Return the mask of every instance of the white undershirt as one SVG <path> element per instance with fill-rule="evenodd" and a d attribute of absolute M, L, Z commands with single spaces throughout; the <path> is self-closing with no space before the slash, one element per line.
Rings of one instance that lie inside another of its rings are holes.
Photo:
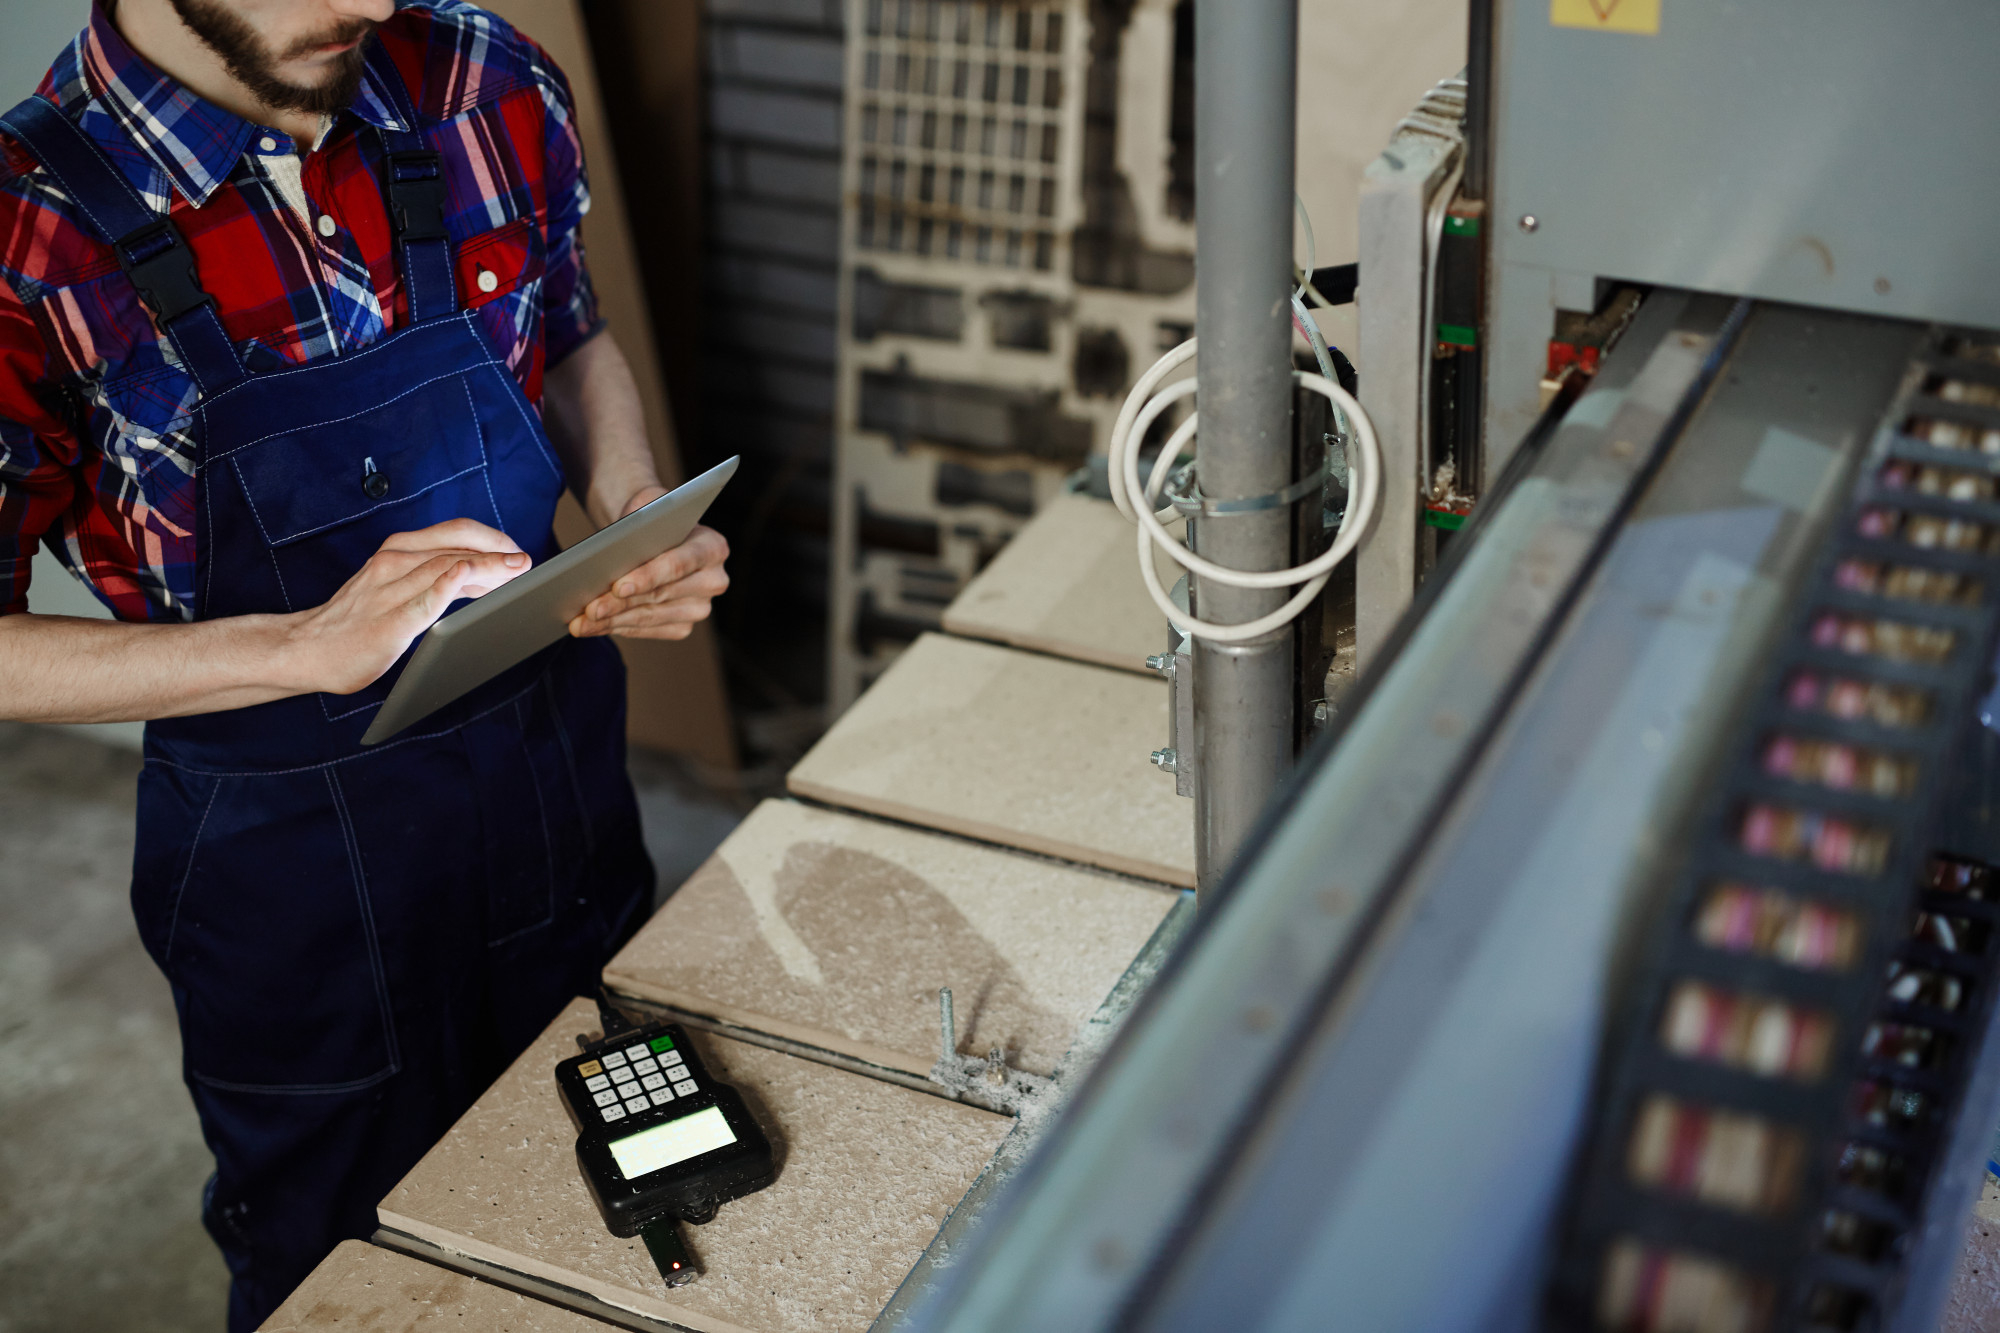
<path fill-rule="evenodd" d="M 302 157 L 295 152 L 290 154 L 267 156 L 262 160 L 280 194 L 309 230 L 312 225 L 302 181 Z"/>
<path fill-rule="evenodd" d="M 310 231 L 314 223 L 303 187 L 302 178 L 303 156 L 297 150 L 290 153 L 262 155 L 262 161 L 278 191 Z M 316 150 L 330 129 L 331 118 L 323 115 L 311 149 Z"/>

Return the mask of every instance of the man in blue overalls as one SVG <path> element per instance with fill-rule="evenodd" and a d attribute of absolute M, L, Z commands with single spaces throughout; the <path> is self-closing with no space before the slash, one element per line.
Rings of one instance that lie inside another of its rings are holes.
<path fill-rule="evenodd" d="M 623 759 L 623 673 L 606 633 L 681 638 L 725 585 L 723 540 L 708 530 L 606 589 L 558 644 L 377 748 L 358 746 L 409 645 L 456 600 L 489 591 L 555 551 L 551 517 L 566 482 L 601 526 L 660 494 L 629 369 L 599 327 L 576 231 L 588 201 L 567 84 L 537 46 L 460 0 L 99 0 L 88 26 L 31 97 L 0 120 L 0 718 L 56 722 L 148 719 L 132 896 L 143 941 L 170 981 L 181 1020 L 186 1074 L 216 1165 L 203 1212 L 233 1274 L 230 1327 L 253 1329 L 340 1238 L 369 1234 L 377 1202 L 636 926 L 653 885 Z M 26 614 L 27 566 L 44 542 L 115 612 L 116 624 Z"/>

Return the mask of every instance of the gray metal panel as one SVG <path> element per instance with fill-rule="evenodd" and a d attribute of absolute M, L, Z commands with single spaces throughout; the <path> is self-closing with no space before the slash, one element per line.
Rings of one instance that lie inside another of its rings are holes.
<path fill-rule="evenodd" d="M 1216 1328 L 1279 1329 L 1317 1327 L 1312 1312 L 1338 1310 L 1350 1326 L 1389 1332 L 1528 1328 L 1535 1320 L 1548 1227 L 1589 1102 L 1592 1071 L 1631 909 L 1673 857 L 1679 828 L 1770 639 L 1844 492 L 1836 483 L 1866 445 L 1919 337 L 1915 327 L 1767 306 L 1755 313 L 1719 383 L 1617 541 L 1584 603 L 1403 888 L 1394 919 L 1373 944 L 1367 974 L 1328 1004 L 1326 1017 L 1181 1260 L 1181 1281 L 1162 1294 L 1150 1328 Z M 1323 820 L 1329 811 L 1308 801 L 1293 821 Z"/>
<path fill-rule="evenodd" d="M 1433 201 L 1461 157 L 1462 140 L 1443 113 L 1462 101 L 1462 89 L 1440 85 L 1400 125 L 1382 154 L 1366 168 L 1359 205 L 1360 263 L 1357 303 L 1360 320 L 1358 368 L 1361 399 L 1375 425 L 1385 466 L 1375 521 L 1363 537 L 1356 556 L 1356 662 L 1364 668 L 1386 641 L 1414 595 L 1418 581 L 1418 537 L 1424 479 L 1423 400 L 1431 365 L 1431 337 L 1426 327 L 1431 241 L 1426 225 Z M 1432 106 L 1442 114 L 1424 114 Z"/>
<path fill-rule="evenodd" d="M 1994 61 L 2000 53 L 2000 6 L 1979 0 L 1663 0 L 1657 36 L 1552 27 L 1549 0 L 1500 0 L 1495 84 L 1495 259 L 1501 263 L 1900 316 L 2000 327 L 2000 256 L 1991 221 L 2000 213 L 2000 141 L 1993 133 Z M 1532 234 L 1517 226 L 1523 214 L 1539 220 Z"/>

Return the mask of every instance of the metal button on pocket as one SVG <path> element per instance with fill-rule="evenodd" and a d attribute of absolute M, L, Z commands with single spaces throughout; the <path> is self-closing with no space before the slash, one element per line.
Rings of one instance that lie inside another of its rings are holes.
<path fill-rule="evenodd" d="M 386 474 L 377 469 L 372 458 L 364 459 L 362 485 L 365 496 L 373 500 L 379 500 L 385 497 L 391 489 L 390 480 Z"/>

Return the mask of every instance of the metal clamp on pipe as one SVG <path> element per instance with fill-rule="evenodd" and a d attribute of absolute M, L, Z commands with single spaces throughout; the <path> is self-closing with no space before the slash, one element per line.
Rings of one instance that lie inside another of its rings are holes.
<path fill-rule="evenodd" d="M 1307 476 L 1279 490 L 1262 495 L 1228 500 L 1209 499 L 1200 494 L 1193 461 L 1178 467 L 1169 476 L 1162 491 L 1162 497 L 1177 511 L 1185 516 L 1215 517 L 1254 513 L 1287 507 L 1323 491 L 1331 471 L 1330 466 L 1311 476 Z"/>

